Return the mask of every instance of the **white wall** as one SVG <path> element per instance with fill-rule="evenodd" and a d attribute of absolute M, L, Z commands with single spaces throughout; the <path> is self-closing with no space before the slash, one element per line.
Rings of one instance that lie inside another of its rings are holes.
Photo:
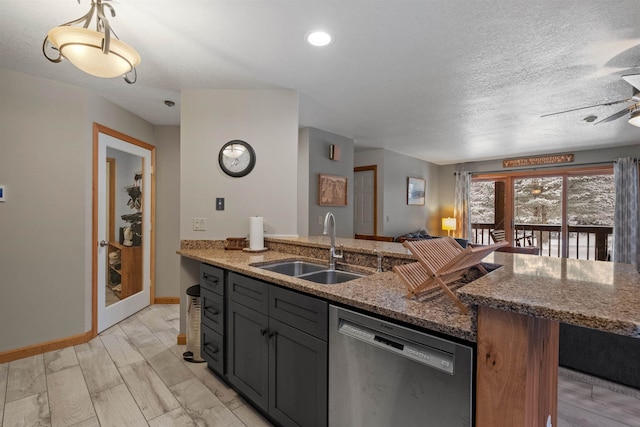
<path fill-rule="evenodd" d="M 250 216 L 263 216 L 267 221 L 267 233 L 280 235 L 295 235 L 297 231 L 297 181 L 298 111 L 297 92 L 287 90 L 267 90 L 261 91 L 239 90 L 184 90 L 181 95 L 180 204 L 180 239 L 221 239 L 248 235 Z M 255 149 L 257 161 L 254 170 L 247 176 L 240 178 L 231 178 L 223 173 L 218 164 L 218 152 L 225 143 L 235 139 L 245 140 Z M 207 218 L 207 231 L 193 231 L 193 217 Z M 225 211 L 215 211 L 216 197 L 225 197 Z"/>
<path fill-rule="evenodd" d="M 94 121 L 152 144 L 152 125 L 84 89 L 0 68 L 0 91 L 3 101 L 0 106 L 0 127 L 2 131 L 0 142 L 0 184 L 6 185 L 7 201 L 0 204 L 0 325 L 0 352 L 67 337 L 88 331 L 91 327 L 92 127 Z"/>

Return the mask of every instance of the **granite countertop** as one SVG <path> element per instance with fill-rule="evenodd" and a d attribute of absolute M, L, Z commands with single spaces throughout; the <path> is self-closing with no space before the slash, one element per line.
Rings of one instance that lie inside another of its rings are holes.
<path fill-rule="evenodd" d="M 503 253 L 494 253 L 484 260 L 501 264 L 502 267 L 461 288 L 458 292 L 459 298 L 466 304 L 481 305 L 590 328 L 632 337 L 640 338 L 640 274 L 629 264 L 525 255 L 515 255 Z"/>
<path fill-rule="evenodd" d="M 251 265 L 289 259 L 307 259 L 318 262 L 318 260 L 294 254 L 271 250 L 261 253 L 249 253 L 241 251 L 229 251 L 222 249 L 180 249 L 177 254 L 192 259 L 280 285 L 284 287 L 300 291 L 334 302 L 357 308 L 386 317 L 475 343 L 475 317 L 471 309 L 467 315 L 461 314 L 457 307 L 452 301 L 442 294 L 427 303 L 405 298 L 406 288 L 399 278 L 392 272 L 375 273 L 375 270 L 349 265 L 350 269 L 371 274 L 366 277 L 339 284 L 329 285 L 316 284 L 305 280 L 264 270 Z M 407 256 L 406 250 L 399 243 L 360 241 L 347 247 L 349 239 L 339 239 L 338 244 L 342 241 L 346 249 L 369 251 L 376 247 L 379 252 L 386 246 L 384 253 L 388 255 L 396 251 L 403 256 Z M 319 242 L 307 241 L 311 245 L 320 245 L 327 248 Z M 268 239 L 272 242 L 279 239 Z M 322 258 L 323 263 L 329 261 Z"/>
<path fill-rule="evenodd" d="M 347 305 L 430 330 L 474 342 L 476 338 L 476 311 L 473 307 L 480 305 L 563 322 L 633 337 L 640 337 L 640 274 L 630 265 L 606 262 L 565 259 L 519 254 L 495 253 L 486 258 L 487 262 L 503 266 L 457 290 L 460 299 L 471 308 L 468 315 L 461 314 L 455 304 L 442 293 L 427 301 L 407 300 L 405 286 L 395 273 L 388 271 L 381 273 L 362 267 L 353 267 L 371 275 L 337 285 L 322 285 L 261 269 L 253 265 L 288 259 L 306 259 L 305 254 L 313 253 L 313 261 L 327 261 L 323 254 L 329 246 L 328 236 L 299 238 L 266 238 L 265 243 L 274 249 L 261 253 L 201 248 L 196 245 L 183 244 L 178 253 L 183 256 L 323 298 L 329 301 Z M 345 250 L 357 254 L 370 255 L 374 252 L 406 262 L 413 257 L 401 244 L 341 238 L 337 240 L 337 245 L 343 245 Z"/>

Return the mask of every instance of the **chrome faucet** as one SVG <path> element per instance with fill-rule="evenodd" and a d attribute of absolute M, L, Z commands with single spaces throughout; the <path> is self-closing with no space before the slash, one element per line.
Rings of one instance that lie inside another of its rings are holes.
<path fill-rule="evenodd" d="M 325 217 L 324 224 L 323 234 L 325 235 L 329 234 L 329 228 L 331 227 L 330 239 L 331 243 L 329 255 L 329 269 L 334 271 L 335 267 L 335 259 L 343 259 L 343 250 L 338 254 L 335 247 L 336 233 L 336 224 L 334 215 L 330 212 L 328 212 Z"/>

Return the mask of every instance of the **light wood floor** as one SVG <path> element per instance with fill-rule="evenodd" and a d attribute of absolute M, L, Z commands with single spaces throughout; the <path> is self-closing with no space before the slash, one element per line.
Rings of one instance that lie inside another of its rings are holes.
<path fill-rule="evenodd" d="M 196 426 L 266 426 L 270 425 L 248 404 L 209 371 L 204 364 L 186 363 L 181 357 L 186 348 L 175 344 L 179 328 L 179 305 L 154 305 L 119 323 L 88 343 L 0 365 L 0 426 Z M 559 380 L 559 427 L 592 426 L 596 427 L 640 426 L 640 391 L 622 388 L 624 394 L 608 391 L 601 383 L 585 378 L 578 382 L 572 372 L 562 371 Z"/>

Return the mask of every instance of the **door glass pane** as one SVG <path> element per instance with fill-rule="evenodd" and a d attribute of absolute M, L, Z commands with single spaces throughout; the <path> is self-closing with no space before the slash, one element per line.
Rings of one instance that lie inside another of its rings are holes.
<path fill-rule="evenodd" d="M 111 165 L 108 169 L 112 179 L 108 180 L 106 198 L 110 201 L 106 204 L 108 209 L 107 218 L 112 217 L 113 221 L 108 231 L 109 241 L 107 254 L 106 285 L 106 293 L 105 306 L 113 305 L 123 299 L 142 291 L 142 271 L 143 267 L 142 248 L 142 180 L 143 158 L 138 156 L 109 147 L 106 152 Z"/>
<path fill-rule="evenodd" d="M 471 242 L 479 244 L 491 244 L 493 242 L 490 236 L 490 232 L 495 229 L 504 229 L 504 181 L 473 181 L 471 186 L 470 195 L 470 214 L 472 225 L 472 237 Z"/>
<path fill-rule="evenodd" d="M 569 239 L 568 256 L 572 258 L 598 260 L 607 260 L 609 256 L 609 250 L 612 246 L 614 214 L 614 183 L 612 174 L 598 175 L 568 176 L 567 212 L 567 221 L 569 228 Z"/>
<path fill-rule="evenodd" d="M 536 177 L 534 178 L 522 178 L 514 180 L 514 246 L 535 246 L 541 248 L 541 255 L 561 257 L 562 253 L 562 236 L 561 232 L 562 218 L 562 177 Z"/>

